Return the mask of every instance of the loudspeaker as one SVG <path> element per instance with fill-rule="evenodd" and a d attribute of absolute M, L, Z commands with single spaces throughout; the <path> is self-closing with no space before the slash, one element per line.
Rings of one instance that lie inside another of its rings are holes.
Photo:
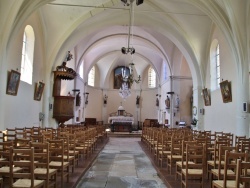
<path fill-rule="evenodd" d="M 243 112 L 248 112 L 248 103 L 247 102 L 243 102 Z"/>
<path fill-rule="evenodd" d="M 200 114 L 204 115 L 205 109 L 201 108 L 200 110 Z"/>
<path fill-rule="evenodd" d="M 144 0 L 136 0 L 136 4 L 137 6 L 143 3 Z"/>

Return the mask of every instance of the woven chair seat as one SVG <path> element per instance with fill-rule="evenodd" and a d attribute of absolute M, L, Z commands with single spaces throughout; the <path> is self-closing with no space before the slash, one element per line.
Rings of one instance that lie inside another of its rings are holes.
<path fill-rule="evenodd" d="M 219 173 L 219 170 L 217 169 L 211 169 L 211 172 L 216 175 L 220 174 Z M 235 175 L 235 173 L 231 170 L 227 170 L 227 174 L 230 176 L 231 175 Z M 220 175 L 224 175 L 224 169 L 221 169 L 220 173 L 222 174 Z"/>
<path fill-rule="evenodd" d="M 177 161 L 176 164 L 177 165 L 180 167 L 182 167 L 182 161 Z M 193 162 L 189 161 L 188 164 L 196 164 Z M 186 165 L 186 161 L 184 161 L 183 163 L 184 167 Z"/>
<path fill-rule="evenodd" d="M 16 181 L 13 185 L 13 187 L 20 188 L 27 188 L 25 187 L 30 188 L 31 186 L 31 180 L 29 179 L 20 179 Z M 34 185 L 35 187 L 40 185 L 44 183 L 44 180 L 34 180 Z"/>
<path fill-rule="evenodd" d="M 226 183 L 227 181 L 226 185 L 228 185 L 225 187 L 230 188 L 236 188 L 236 181 L 234 180 L 227 180 Z M 213 183 L 215 185 L 218 187 L 223 187 L 223 180 L 214 180 Z M 243 186 L 244 185 L 240 184 L 240 188 L 243 188 Z"/>
<path fill-rule="evenodd" d="M 36 168 L 34 171 L 35 175 L 43 175 L 47 174 L 47 169 L 45 168 Z M 57 171 L 56 169 L 49 169 L 49 174 L 53 173 Z"/>
<path fill-rule="evenodd" d="M 58 161 L 51 161 L 49 164 L 49 166 L 54 167 L 52 166 L 57 167 L 58 167 L 62 166 L 62 162 Z M 64 162 L 64 164 L 63 162 L 64 166 L 69 165 L 69 162 Z"/>
<path fill-rule="evenodd" d="M 202 175 L 203 174 L 203 170 L 201 169 L 188 169 L 188 172 L 187 173 L 190 175 Z M 182 173 L 185 174 L 186 174 L 186 171 L 185 169 L 182 169 Z"/>
<path fill-rule="evenodd" d="M 10 167 L 6 166 L 0 168 L 0 173 L 9 173 L 10 171 Z M 23 169 L 19 167 L 18 167 L 13 167 L 13 172 L 17 172 L 21 170 Z"/>

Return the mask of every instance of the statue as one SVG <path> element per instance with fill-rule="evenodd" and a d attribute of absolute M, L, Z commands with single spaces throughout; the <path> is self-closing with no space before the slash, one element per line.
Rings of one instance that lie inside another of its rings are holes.
<path fill-rule="evenodd" d="M 167 99 L 165 101 L 166 109 L 170 109 L 170 99 L 167 94 Z"/>
<path fill-rule="evenodd" d="M 157 96 L 156 101 L 156 105 L 158 108 L 159 104 L 159 100 Z"/>
<path fill-rule="evenodd" d="M 78 94 L 76 96 L 76 106 L 80 106 L 81 104 L 81 99 L 80 92 L 78 92 Z"/>
<path fill-rule="evenodd" d="M 136 99 L 136 105 L 139 105 L 140 100 L 140 96 L 137 96 Z"/>
<path fill-rule="evenodd" d="M 104 100 L 104 104 L 107 104 L 107 101 L 108 97 L 105 93 Z"/>
<path fill-rule="evenodd" d="M 178 95 L 176 96 L 175 107 L 178 108 L 179 108 L 180 101 Z"/>

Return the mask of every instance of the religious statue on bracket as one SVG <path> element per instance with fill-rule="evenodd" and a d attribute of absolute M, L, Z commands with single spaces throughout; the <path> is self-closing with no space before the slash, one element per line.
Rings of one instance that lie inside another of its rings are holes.
<path fill-rule="evenodd" d="M 104 105 L 108 104 L 107 103 L 108 96 L 105 94 L 103 100 L 104 98 Z"/>
<path fill-rule="evenodd" d="M 159 98 L 157 98 L 162 96 L 158 94 L 156 94 L 156 98 L 157 96 L 156 101 L 156 106 L 159 107 Z"/>
<path fill-rule="evenodd" d="M 175 107 L 178 108 L 179 108 L 180 100 L 178 96 L 177 94 L 175 102 Z"/>
<path fill-rule="evenodd" d="M 140 100 L 140 96 L 138 95 L 137 94 L 136 101 L 136 106 L 139 107 Z"/>
<path fill-rule="evenodd" d="M 76 96 L 76 106 L 80 106 L 81 104 L 81 99 L 80 92 L 78 92 L 78 94 Z"/>
<path fill-rule="evenodd" d="M 170 109 L 170 99 L 167 94 L 167 99 L 165 101 L 166 109 Z"/>

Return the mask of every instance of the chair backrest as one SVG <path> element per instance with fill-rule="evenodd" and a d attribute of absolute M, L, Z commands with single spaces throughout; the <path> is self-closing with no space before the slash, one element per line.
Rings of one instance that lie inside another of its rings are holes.
<path fill-rule="evenodd" d="M 242 183 L 244 188 L 249 188 L 250 186 L 250 174 L 248 173 L 250 170 L 250 162 L 242 161 L 241 159 L 237 159 L 237 163 L 236 178 L 236 186 L 234 187 L 240 187 L 240 183 L 241 185 Z"/>
<path fill-rule="evenodd" d="M 34 161 L 36 161 L 35 166 L 35 167 L 40 168 L 42 168 L 47 169 L 46 178 L 47 181 L 49 181 L 49 164 L 50 160 L 49 153 L 49 143 L 47 142 L 30 142 L 30 147 L 34 148 Z"/>
<path fill-rule="evenodd" d="M 239 146 L 239 150 L 242 152 L 246 152 L 250 153 L 250 138 L 247 139 L 246 137 L 245 139 L 241 139 L 238 143 Z"/>
<path fill-rule="evenodd" d="M 189 145 L 197 145 L 197 141 L 187 141 L 183 140 L 182 143 L 182 151 L 181 149 L 182 156 L 182 160 L 181 160 L 183 168 L 185 166 L 184 163 L 186 160 L 186 146 Z"/>
<path fill-rule="evenodd" d="M 226 150 L 225 153 L 225 160 L 224 171 L 223 186 L 226 187 L 227 187 L 227 181 L 230 177 L 230 179 L 234 178 L 236 181 L 236 174 L 237 164 L 237 160 L 239 159 L 243 161 L 246 161 L 247 159 L 247 153 L 242 153 L 231 151 Z M 229 170 L 234 172 L 234 174 L 230 173 L 228 173 L 228 169 Z"/>
<path fill-rule="evenodd" d="M 2 141 L 4 142 L 0 142 L 0 151 L 2 151 L 7 152 L 5 151 L 9 152 L 10 147 L 13 147 L 14 146 L 14 142 L 12 141 Z"/>
<path fill-rule="evenodd" d="M 14 182 L 14 179 L 30 179 L 31 181 L 31 187 L 34 187 L 34 149 L 33 147 L 29 149 L 15 149 L 12 147 L 10 147 L 10 159 L 11 163 L 10 170 L 10 178 L 11 186 Z M 17 172 L 16 173 L 13 169 L 14 165 L 16 167 L 20 167 L 26 170 L 21 171 Z"/>
<path fill-rule="evenodd" d="M 235 146 L 237 143 L 238 145 L 241 139 L 246 139 L 246 136 L 235 136 Z"/>
<path fill-rule="evenodd" d="M 219 148 L 219 155 L 218 170 L 218 179 L 221 179 L 223 176 L 222 169 L 224 169 L 225 165 L 221 162 L 226 161 L 226 151 L 229 152 L 234 152 L 234 153 L 238 152 L 238 147 L 236 146 L 230 146 L 220 145 Z"/>
<path fill-rule="evenodd" d="M 177 138 L 173 136 L 172 135 L 171 142 L 171 155 L 170 153 L 171 157 L 173 155 L 182 155 L 182 138 Z"/>
<path fill-rule="evenodd" d="M 187 175 L 188 169 L 205 169 L 206 164 L 205 157 L 205 149 L 204 144 L 197 144 L 195 145 L 191 144 L 187 144 L 186 147 L 186 163 L 185 168 Z M 194 162 L 195 163 L 190 163 L 190 162 Z"/>
<path fill-rule="evenodd" d="M 61 163 L 63 167 L 64 161 L 64 151 L 65 153 L 64 144 L 64 140 L 62 139 L 58 139 L 56 140 L 48 140 L 49 144 L 50 160 L 51 161 L 56 161 L 61 162 Z"/>
<path fill-rule="evenodd" d="M 31 135 L 30 138 L 31 142 L 44 142 L 45 141 L 44 136 L 45 135 L 39 134 L 33 134 L 35 135 Z"/>

